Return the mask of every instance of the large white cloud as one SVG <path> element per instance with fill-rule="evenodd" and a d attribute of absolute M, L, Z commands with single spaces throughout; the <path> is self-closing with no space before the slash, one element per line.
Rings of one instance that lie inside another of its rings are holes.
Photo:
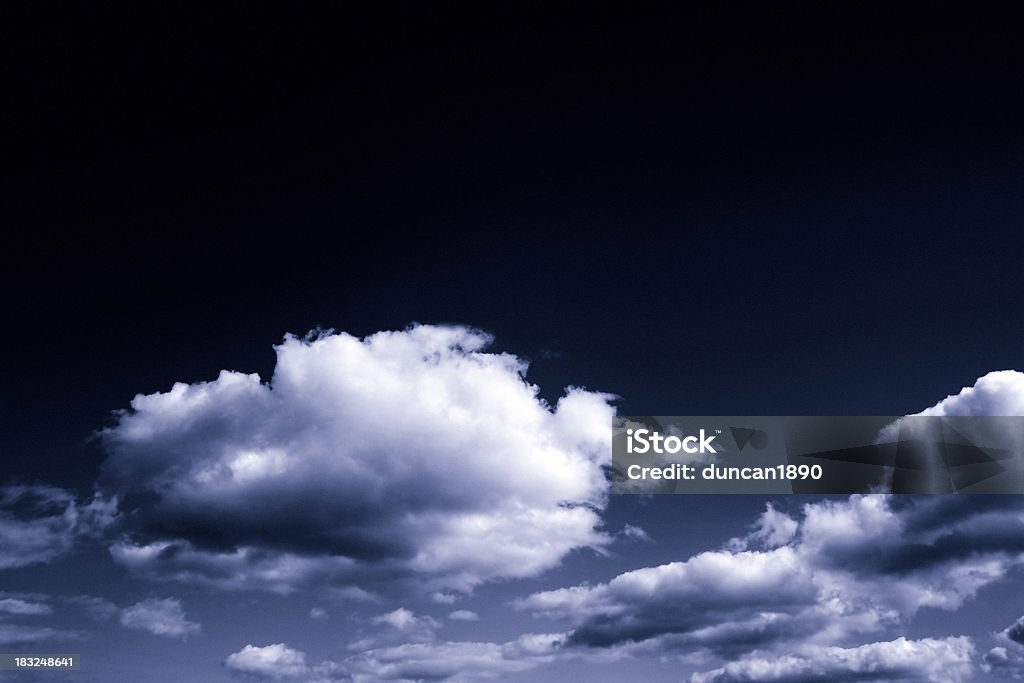
<path fill-rule="evenodd" d="M 296 585 L 320 581 L 356 585 L 414 576 L 430 590 L 467 590 L 487 579 L 532 576 L 553 566 L 571 549 L 604 544 L 609 538 L 598 529 L 607 491 L 603 468 L 609 461 L 608 431 L 613 412 L 607 395 L 572 388 L 551 408 L 538 396 L 538 388 L 523 379 L 527 364 L 510 354 L 485 352 L 490 336 L 466 327 L 414 326 L 404 331 L 380 333 L 361 339 L 342 333 L 300 339 L 289 336 L 277 348 L 277 365 L 270 383 L 262 383 L 257 375 L 223 371 L 215 381 L 175 385 L 169 392 L 137 396 L 103 437 L 110 454 L 104 468 L 104 484 L 122 496 L 136 526 L 133 535 L 114 546 L 113 557 L 132 569 L 151 576 L 209 583 L 223 588 L 252 587 L 286 592 Z"/>
<path fill-rule="evenodd" d="M 96 497 L 85 503 L 77 501 L 73 494 L 65 490 L 48 486 L 7 485 L 0 488 L 0 569 L 11 569 L 42 562 L 49 562 L 69 553 L 81 538 L 96 538 L 114 521 L 116 514 L 116 500 Z"/>

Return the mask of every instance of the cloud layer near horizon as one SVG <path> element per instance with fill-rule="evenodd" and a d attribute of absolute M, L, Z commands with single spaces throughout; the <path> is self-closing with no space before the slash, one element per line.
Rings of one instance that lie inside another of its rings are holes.
<path fill-rule="evenodd" d="M 132 535 L 112 547 L 113 558 L 138 574 L 231 588 L 254 588 L 283 592 L 318 582 L 374 589 L 382 583 L 409 578 L 430 589 L 468 590 L 488 579 L 532 576 L 556 565 L 569 550 L 609 542 L 598 528 L 607 490 L 603 468 L 609 460 L 607 432 L 613 413 L 608 395 L 572 388 L 551 408 L 538 396 L 538 388 L 523 379 L 527 364 L 511 354 L 485 352 L 490 336 L 466 327 L 414 326 L 402 332 L 381 332 L 360 340 L 343 332 L 302 339 L 289 336 L 277 348 L 277 365 L 270 383 L 262 383 L 257 375 L 223 371 L 215 381 L 175 385 L 169 392 L 137 396 L 102 438 L 111 455 L 104 466 L 104 485 L 123 499 L 134 526 Z"/>
<path fill-rule="evenodd" d="M 218 589 L 255 589 L 285 593 L 304 588 L 328 588 L 324 595 L 380 600 L 380 610 L 349 623 L 348 654 L 312 664 L 294 641 L 245 646 L 223 660 L 227 670 L 252 679 L 312 681 L 477 680 L 524 672 L 558 661 L 672 660 L 692 683 L 864 681 L 900 680 L 960 683 L 978 671 L 1024 678 L 1024 629 L 1019 621 L 995 635 L 998 644 L 977 660 L 973 638 L 960 633 L 916 639 L 905 638 L 906 625 L 925 608 L 953 611 L 1024 563 L 1024 507 L 1017 497 L 913 497 L 864 495 L 770 505 L 745 535 L 675 562 L 640 567 L 615 576 L 579 575 L 512 602 L 513 607 L 551 625 L 544 633 L 500 633 L 493 642 L 444 639 L 438 634 L 473 623 L 486 628 L 496 611 L 449 607 L 488 580 L 539 576 L 574 549 L 613 541 L 601 528 L 606 499 L 607 433 L 613 412 L 608 395 L 570 388 L 556 406 L 548 406 L 524 377 L 526 363 L 512 355 L 486 352 L 490 337 L 471 328 L 418 326 L 359 339 L 343 333 L 284 339 L 272 380 L 225 370 L 215 381 L 175 385 L 169 392 L 137 396 L 102 438 L 109 451 L 100 494 L 88 503 L 52 487 L 12 486 L 0 489 L 0 539 L 25 544 L 18 553 L 0 554 L 0 570 L 64 557 L 83 538 L 105 538 L 116 562 L 143 577 Z M 76 607 L 128 628 L 178 640 L 207 632 L 187 616 L 178 598 L 148 598 L 124 608 L 102 599 L 77 596 Z M 1024 413 L 1024 373 L 993 372 L 922 414 L 975 415 Z M 88 637 L 85 632 L 53 629 L 40 623 L 59 602 L 25 594 L 0 594 L 0 643 L 50 642 Z M 433 617 L 387 601 L 390 590 L 412 586 L 444 608 Z M 640 528 L 627 525 L 621 537 L 654 544 Z M 323 622 L 328 614 L 314 607 L 308 617 Z"/>
<path fill-rule="evenodd" d="M 999 635 L 1000 645 L 977 661 L 974 640 L 963 634 L 913 639 L 898 634 L 924 607 L 953 611 L 1024 562 L 1024 504 L 1015 497 L 909 497 L 867 495 L 805 503 L 795 515 L 769 506 L 744 537 L 729 539 L 721 549 L 700 553 L 682 561 L 632 570 L 601 583 L 589 583 L 538 592 L 513 603 L 514 608 L 557 623 L 558 631 L 524 635 L 506 642 L 456 642 L 437 639 L 441 623 L 402 608 L 370 620 L 389 631 L 349 644 L 356 655 L 307 667 L 304 654 L 286 645 L 249 646 L 229 657 L 227 666 L 269 680 L 470 681 L 522 672 L 557 661 L 608 662 L 655 658 L 679 663 L 681 677 L 693 683 L 892 681 L 955 683 L 970 680 L 978 669 L 1018 677 L 1024 657 L 1024 630 L 1018 622 Z"/>
<path fill-rule="evenodd" d="M 863 642 L 870 635 L 901 627 L 924 607 L 955 610 L 985 586 L 1004 578 L 1011 569 L 1024 563 L 1024 504 L 1015 497 L 897 497 L 869 495 L 804 504 L 799 520 L 769 507 L 747 538 L 733 539 L 721 550 L 700 553 L 687 560 L 626 572 L 605 583 L 587 584 L 536 593 L 515 603 L 516 608 L 568 624 L 567 647 L 620 650 L 626 654 L 676 652 L 729 663 L 693 676 L 693 682 L 756 680 L 907 680 L 960 681 L 970 676 L 973 643 L 959 636 L 929 641 Z"/>

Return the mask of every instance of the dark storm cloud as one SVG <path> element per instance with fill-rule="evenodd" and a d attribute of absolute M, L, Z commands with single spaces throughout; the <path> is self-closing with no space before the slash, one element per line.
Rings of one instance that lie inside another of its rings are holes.
<path fill-rule="evenodd" d="M 1024 645 L 1024 618 L 1021 618 L 1005 631 L 1005 636 L 1017 644 Z"/>

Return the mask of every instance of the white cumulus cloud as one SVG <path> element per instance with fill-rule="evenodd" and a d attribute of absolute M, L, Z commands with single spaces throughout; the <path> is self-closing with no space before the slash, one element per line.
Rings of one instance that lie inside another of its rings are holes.
<path fill-rule="evenodd" d="M 891 442 L 899 439 L 922 438 L 929 441 L 941 427 L 940 422 L 978 445 L 995 445 L 1000 448 L 1011 448 L 1015 453 L 1024 449 L 1024 373 L 1010 370 L 989 373 L 977 379 L 973 386 L 963 387 L 960 391 L 913 415 L 898 420 L 881 431 L 878 442 Z M 974 417 L 1016 417 L 1011 420 L 973 420 Z M 946 418 L 942 420 L 925 420 L 924 417 Z"/>
<path fill-rule="evenodd" d="M 918 413 L 922 415 L 945 416 L 1024 416 L 1024 373 L 1012 370 L 991 372 L 977 379 L 973 386 L 962 388 L 959 393 L 948 396 L 933 406 Z"/>
<path fill-rule="evenodd" d="M 361 339 L 342 333 L 300 339 L 289 336 L 277 348 L 277 366 L 267 384 L 256 375 L 225 371 L 214 381 L 176 385 L 169 392 L 137 396 L 103 437 L 110 454 L 104 468 L 104 485 L 122 497 L 138 526 L 111 550 L 115 559 L 141 575 L 235 588 L 257 588 L 283 592 L 317 582 L 370 588 L 383 577 L 414 579 L 428 591 L 466 591 L 489 579 L 532 576 L 554 566 L 573 548 L 602 546 L 610 539 L 598 529 L 607 491 L 603 467 L 609 463 L 608 431 L 613 413 L 608 395 L 572 388 L 551 407 L 524 378 L 526 363 L 511 354 L 486 352 L 491 337 L 471 328 L 420 325 L 398 332 L 383 332 Z"/>
<path fill-rule="evenodd" d="M 307 657 L 305 653 L 290 647 L 283 642 L 264 646 L 256 646 L 249 644 L 226 658 L 223 665 L 230 671 L 250 679 L 267 680 L 300 680 L 306 683 L 328 683 L 336 681 L 351 680 L 341 672 L 334 662 L 327 660 L 315 666 L 307 665 Z"/>

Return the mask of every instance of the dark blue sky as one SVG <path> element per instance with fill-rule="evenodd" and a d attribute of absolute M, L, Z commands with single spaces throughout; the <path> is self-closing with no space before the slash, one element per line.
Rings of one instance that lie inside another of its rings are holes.
<path fill-rule="evenodd" d="M 1024 142 L 1018 37 L 1010 17 L 885 11 L 784 11 L 752 4 L 721 10 L 682 10 L 647 4 L 489 9 L 397 3 L 386 11 L 282 12 L 239 3 L 189 12 L 147 3 L 130 7 L 5 8 L 4 256 L 0 277 L 6 296 L 0 393 L 0 485 L 49 485 L 88 498 L 110 451 L 95 434 L 136 396 L 215 378 L 222 369 L 274 374 L 273 346 L 287 334 L 327 327 L 361 337 L 418 323 L 470 325 L 495 335 L 494 348 L 530 360 L 528 377 L 553 404 L 568 384 L 613 393 L 623 414 L 905 414 L 931 405 L 990 371 L 1021 368 Z M 311 589 L 295 599 L 148 581 L 110 563 L 104 542 L 85 544 L 78 557 L 5 570 L 0 588 L 28 603 L 32 594 L 103 597 L 121 610 L 146 599 L 178 598 L 204 632 L 183 642 L 121 627 L 118 615 L 96 623 L 52 597 L 53 628 L 99 631 L 79 646 L 106 661 L 103 680 L 117 680 L 111 642 L 137 663 L 191 659 L 198 681 L 228 676 L 219 663 L 246 644 L 288 643 L 314 660 L 339 659 L 372 617 L 401 606 L 444 619 L 430 601 L 336 608 L 324 624 L 307 617 L 324 599 Z M 649 504 L 614 499 L 600 517 L 613 534 L 628 523 L 644 527 L 656 543 L 617 541 L 612 558 L 574 549 L 556 569 L 511 582 L 487 581 L 477 589 L 481 622 L 451 622 L 444 638 L 505 641 L 548 626 L 506 604 L 538 591 L 610 579 L 622 572 L 687 558 L 745 533 L 765 508 L 763 499 L 672 499 Z M 985 652 L 988 634 L 1008 627 L 1022 610 L 1004 609 L 1000 583 L 955 614 Z M 594 680 L 650 675 L 660 665 L 644 658 L 589 668 Z M 913 622 L 907 637 L 959 632 L 945 610 Z M 511 675 L 559 679 L 571 662 Z M 252 631 L 228 636 L 243 621 Z"/>
<path fill-rule="evenodd" d="M 166 388 L 173 379 L 201 379 L 224 367 L 269 370 L 269 344 L 319 325 L 364 334 L 417 321 L 469 323 L 495 333 L 500 346 L 531 358 L 541 386 L 578 382 L 619 393 L 633 413 L 895 413 L 958 389 L 988 370 L 1020 366 L 1021 318 L 1012 314 L 1020 296 L 1021 97 L 1013 85 L 1021 65 L 1008 21 L 964 16 L 785 15 L 766 8 L 671 13 L 663 8 L 483 13 L 408 7 L 386 14 L 286 15 L 239 6 L 193 16 L 155 9 L 32 11 L 9 22 L 11 121 L 5 137 L 10 245 L 4 276 L 9 299 L 5 378 L 5 451 L 14 451 L 18 475 L 58 477 L 64 485 L 88 480 L 99 455 L 82 451 L 82 438 L 136 392 Z M 60 456 L 74 450 L 73 468 Z"/>

